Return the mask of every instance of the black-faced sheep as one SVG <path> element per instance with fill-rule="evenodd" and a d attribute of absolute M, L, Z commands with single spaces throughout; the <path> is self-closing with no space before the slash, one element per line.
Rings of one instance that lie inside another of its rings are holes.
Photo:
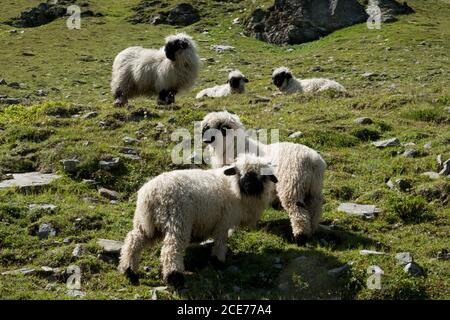
<path fill-rule="evenodd" d="M 326 164 L 318 152 L 304 145 L 291 143 L 283 143 L 265 144 L 251 138 L 245 133 L 245 129 L 238 116 L 225 111 L 209 113 L 202 121 L 202 128 L 205 133 L 210 129 L 218 130 L 219 134 L 208 136 L 204 134 L 203 141 L 208 144 L 211 152 L 211 165 L 216 168 L 232 163 L 237 155 L 244 153 L 252 153 L 268 159 L 271 163 L 279 182 L 276 186 L 276 193 L 283 207 L 289 215 L 294 238 L 301 244 L 317 230 L 321 218 L 323 199 L 322 191 L 324 175 Z M 236 141 L 244 139 L 242 144 L 245 148 L 236 148 Z"/>
<path fill-rule="evenodd" d="M 205 170 L 180 170 L 164 173 L 148 182 L 139 190 L 132 232 L 128 233 L 121 251 L 119 270 L 127 275 L 132 282 L 137 282 L 138 261 L 141 253 L 144 248 L 153 244 L 157 238 L 163 237 L 163 245 L 161 251 L 162 274 L 165 281 L 176 286 L 182 285 L 183 280 L 184 263 L 183 259 L 185 250 L 192 239 L 205 240 L 211 237 L 215 240 L 211 254 L 221 262 L 225 261 L 228 230 L 240 226 L 248 226 L 254 228 L 262 213 L 270 204 L 270 198 L 277 180 L 270 170 L 268 162 L 261 158 L 253 156 L 241 156 L 232 166 L 225 168 Z"/>
<path fill-rule="evenodd" d="M 117 55 L 114 61 L 113 66 L 111 86 L 115 106 L 122 106 L 127 104 L 129 99 L 136 96 L 145 95 L 149 96 L 158 95 L 158 103 L 163 104 L 170 104 L 175 102 L 175 95 L 180 92 L 187 90 L 193 86 L 198 75 L 200 65 L 200 61 L 195 43 L 190 36 L 184 33 L 167 36 L 165 46 L 158 50 L 139 47 L 131 47 L 124 50 Z"/>
<path fill-rule="evenodd" d="M 227 83 L 223 85 L 220 85 L 209 88 L 204 89 L 197 94 L 196 98 L 198 99 L 204 97 L 222 97 L 227 96 L 233 94 L 241 94 L 245 92 L 245 83 L 248 83 L 249 81 L 239 70 L 235 70 L 230 72 L 228 78 Z"/>
<path fill-rule="evenodd" d="M 318 92 L 327 90 L 332 89 L 341 92 L 346 92 L 346 89 L 342 85 L 337 82 L 333 80 L 322 78 L 300 79 L 295 78 L 292 73 L 288 68 L 284 67 L 280 67 L 275 70 L 272 75 L 272 79 L 274 84 L 282 93 L 287 94 L 313 92 Z"/>

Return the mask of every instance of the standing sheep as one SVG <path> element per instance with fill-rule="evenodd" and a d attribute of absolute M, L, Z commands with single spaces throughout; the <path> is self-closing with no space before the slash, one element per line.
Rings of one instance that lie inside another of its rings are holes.
<path fill-rule="evenodd" d="M 134 283 L 138 282 L 137 274 L 139 257 L 143 249 L 153 244 L 157 238 L 164 237 L 161 253 L 162 274 L 165 281 L 178 286 L 183 284 L 184 263 L 183 259 L 186 247 L 192 239 L 205 240 L 212 236 L 214 243 L 211 254 L 221 262 L 225 261 L 228 230 L 238 226 L 246 226 L 255 227 L 263 211 L 269 206 L 274 187 L 273 183 L 277 182 L 276 177 L 271 174 L 263 175 L 265 169 L 270 169 L 269 165 L 264 159 L 253 156 L 242 156 L 237 159 L 236 163 L 227 168 L 204 170 L 178 170 L 162 174 L 148 182 L 139 190 L 132 232 L 128 233 L 121 251 L 119 270 L 123 273 Z"/>
<path fill-rule="evenodd" d="M 324 174 L 326 163 L 316 151 L 304 145 L 291 143 L 276 143 L 267 145 L 252 139 L 244 133 L 245 129 L 238 116 L 225 111 L 209 113 L 202 121 L 203 141 L 208 144 L 211 152 L 211 163 L 215 168 L 232 163 L 235 156 L 241 153 L 253 153 L 268 159 L 274 167 L 275 173 L 279 181 L 276 187 L 276 193 L 283 207 L 287 212 L 290 218 L 294 239 L 301 244 L 317 230 L 321 218 L 323 199 L 322 193 Z M 245 150 L 235 150 L 234 142 L 242 138 L 244 142 Z M 205 134 L 211 129 L 218 130 L 215 136 Z"/>
<path fill-rule="evenodd" d="M 158 95 L 158 103 L 163 104 L 170 104 L 175 102 L 175 95 L 179 92 L 187 90 L 193 86 L 198 74 L 200 66 L 200 61 L 195 43 L 191 37 L 184 33 L 167 36 L 165 46 L 158 50 L 139 47 L 131 47 L 124 50 L 117 55 L 113 64 L 111 87 L 115 106 L 123 106 L 127 104 L 129 99 L 136 96 L 145 95 L 151 96 Z"/>
<path fill-rule="evenodd" d="M 302 80 L 295 78 L 292 73 L 287 67 L 281 67 L 276 69 L 273 73 L 272 78 L 274 84 L 282 93 L 287 94 L 310 92 L 319 92 L 331 89 L 341 92 L 346 92 L 346 89 L 340 84 L 335 81 L 329 79 L 321 78 L 302 79 Z"/>
<path fill-rule="evenodd" d="M 249 81 L 239 70 L 235 70 L 230 72 L 226 84 L 204 89 L 197 94 L 196 98 L 199 99 L 203 97 L 222 97 L 227 96 L 231 94 L 241 94 L 245 92 L 245 83 L 248 83 Z"/>

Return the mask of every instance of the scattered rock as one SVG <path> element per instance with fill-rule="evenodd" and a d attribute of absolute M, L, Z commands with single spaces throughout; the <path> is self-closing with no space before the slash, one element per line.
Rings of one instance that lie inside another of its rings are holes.
<path fill-rule="evenodd" d="M 450 254 L 448 250 L 447 249 L 443 249 L 438 253 L 437 258 L 439 260 L 450 260 Z"/>
<path fill-rule="evenodd" d="M 404 157 L 413 158 L 418 156 L 419 154 L 419 152 L 417 150 L 413 149 L 408 149 L 410 150 L 406 150 L 403 154 Z"/>
<path fill-rule="evenodd" d="M 395 138 L 392 138 L 390 139 L 379 141 L 371 143 L 378 148 L 382 148 L 395 146 L 399 146 L 400 144 L 400 143 L 399 139 Z"/>
<path fill-rule="evenodd" d="M 140 142 L 140 140 L 138 139 L 126 136 L 127 137 L 125 137 L 121 140 L 126 144 L 134 144 Z"/>
<path fill-rule="evenodd" d="M 413 260 L 411 253 L 410 255 L 410 252 L 400 252 L 402 253 L 397 253 L 395 257 L 397 261 L 398 264 L 402 265 L 406 265 L 414 261 Z"/>
<path fill-rule="evenodd" d="M 37 91 L 36 94 L 37 96 L 42 97 L 48 96 L 48 91 L 41 89 Z"/>
<path fill-rule="evenodd" d="M 177 5 L 174 9 L 170 10 L 166 19 L 167 24 L 181 26 L 187 26 L 192 24 L 200 20 L 200 16 L 198 10 L 188 3 L 182 3 Z"/>
<path fill-rule="evenodd" d="M 56 235 L 56 231 L 52 226 L 50 223 L 44 223 L 39 226 L 38 234 L 37 232 L 37 234 L 40 240 L 48 239 L 50 236 L 54 236 Z"/>
<path fill-rule="evenodd" d="M 81 297 L 85 297 L 86 295 L 86 293 L 80 290 L 75 289 L 72 289 L 68 290 L 66 294 L 68 295 L 66 296 L 77 298 Z"/>
<path fill-rule="evenodd" d="M 75 159 L 63 159 L 65 160 L 61 160 L 61 162 L 63 166 L 63 170 L 68 173 L 75 173 L 77 172 L 77 168 L 80 163 L 80 161 Z"/>
<path fill-rule="evenodd" d="M 296 138 L 300 138 L 304 136 L 304 134 L 302 132 L 298 131 L 296 132 L 295 132 L 290 135 L 289 134 L 289 138 L 295 139 Z"/>
<path fill-rule="evenodd" d="M 362 74 L 361 77 L 366 78 L 370 80 L 375 77 L 379 75 L 378 74 L 371 72 L 366 72 Z"/>
<path fill-rule="evenodd" d="M 21 268 L 21 269 L 10 271 L 6 271 L 1 273 L 1 275 L 17 275 L 21 274 L 25 275 L 32 274 L 36 272 L 36 269 L 32 268 Z"/>
<path fill-rule="evenodd" d="M 410 262 L 404 267 L 404 271 L 410 275 L 414 277 L 417 277 L 423 275 L 423 273 L 422 269 L 419 265 L 414 262 Z"/>
<path fill-rule="evenodd" d="M 226 52 L 235 51 L 235 47 L 227 45 L 213 45 L 209 48 L 211 48 L 211 50 L 218 52 L 216 53 L 221 53 Z"/>
<path fill-rule="evenodd" d="M 81 244 L 77 244 L 74 249 L 72 253 L 73 258 L 74 257 L 78 257 L 82 255 L 84 250 L 82 245 Z"/>
<path fill-rule="evenodd" d="M 98 116 L 98 113 L 94 111 L 90 112 L 89 112 L 82 116 L 83 119 L 92 119 Z"/>
<path fill-rule="evenodd" d="M 274 112 L 275 111 L 280 111 L 282 107 L 282 104 L 280 103 L 276 103 L 278 104 L 274 104 L 272 108 Z"/>
<path fill-rule="evenodd" d="M 43 187 L 48 185 L 57 179 L 62 177 L 57 175 L 51 174 L 44 174 L 37 172 L 29 172 L 31 173 L 13 174 L 13 178 L 5 181 L 0 182 L 0 189 L 3 188 L 16 187 L 20 190 L 39 189 Z"/>
<path fill-rule="evenodd" d="M 421 174 L 423 175 L 421 176 L 426 176 L 431 179 L 434 180 L 436 180 L 440 178 L 441 176 L 440 177 L 439 173 L 433 172 L 426 172 Z"/>
<path fill-rule="evenodd" d="M 363 205 L 352 203 L 342 203 L 338 208 L 339 213 L 340 212 L 344 212 L 348 214 L 357 216 L 362 217 L 368 219 L 372 219 L 380 213 L 382 212 L 382 210 L 373 205 Z"/>
<path fill-rule="evenodd" d="M 118 158 L 113 158 L 110 160 L 103 160 L 99 162 L 99 165 L 101 169 L 109 171 L 112 170 L 116 169 L 119 166 L 120 162 L 120 158 L 116 157 Z"/>
<path fill-rule="evenodd" d="M 236 25 L 239 24 L 240 24 L 241 20 L 240 22 L 240 18 L 236 18 L 232 20 L 232 24 Z"/>
<path fill-rule="evenodd" d="M 360 255 L 385 255 L 385 253 L 383 252 L 374 251 L 370 250 L 360 250 Z"/>
<path fill-rule="evenodd" d="M 19 98 L 1 98 L 0 100 L 0 104 L 11 105 L 16 105 L 20 104 L 24 102 L 24 100 Z"/>
<path fill-rule="evenodd" d="M 424 145 L 424 149 L 428 149 L 427 150 L 432 148 L 432 143 L 430 142 Z"/>
<path fill-rule="evenodd" d="M 104 253 L 113 254 L 119 254 L 121 249 L 123 245 L 123 242 L 119 241 L 104 239 L 99 239 L 98 238 L 97 243 L 102 249 Z"/>
<path fill-rule="evenodd" d="M 1 80 L 0 78 L 0 85 L 7 85 L 8 84 L 6 80 L 2 78 Z"/>
<path fill-rule="evenodd" d="M 396 179 L 394 184 L 390 179 L 386 184 L 391 189 L 397 189 L 403 192 L 407 192 L 411 190 L 412 186 L 411 184 L 408 180 L 400 179 Z"/>
<path fill-rule="evenodd" d="M 251 100 L 251 103 L 257 104 L 260 103 L 267 103 L 271 101 L 272 100 L 268 97 L 258 95 L 257 94 L 253 100 Z"/>
<path fill-rule="evenodd" d="M 28 207 L 31 210 L 36 210 L 49 211 L 53 211 L 57 209 L 57 206 L 56 206 L 52 204 L 29 204 Z"/>
<path fill-rule="evenodd" d="M 361 118 L 357 118 L 355 121 L 356 124 L 364 125 L 371 124 L 373 123 L 372 119 L 371 119 L 367 117 L 359 117 Z"/>
<path fill-rule="evenodd" d="M 120 194 L 118 192 L 104 188 L 100 188 L 98 191 L 100 195 L 110 200 L 117 200 L 120 196 Z"/>
<path fill-rule="evenodd" d="M 155 8 L 151 6 L 154 4 L 151 0 L 149 4 L 148 2 L 144 1 L 134 8 L 136 13 L 129 19 L 130 22 L 135 24 L 140 23 L 149 23 L 155 25 L 162 24 L 166 24 L 178 26 L 187 26 L 192 24 L 200 20 L 200 15 L 197 9 L 188 3 L 181 3 L 177 5 L 172 9 L 168 11 L 159 11 L 155 15 Z"/>
<path fill-rule="evenodd" d="M 343 266 L 328 270 L 327 273 L 330 275 L 337 277 L 341 276 L 343 274 L 349 270 L 350 270 L 353 263 L 354 262 L 350 262 L 343 265 Z"/>

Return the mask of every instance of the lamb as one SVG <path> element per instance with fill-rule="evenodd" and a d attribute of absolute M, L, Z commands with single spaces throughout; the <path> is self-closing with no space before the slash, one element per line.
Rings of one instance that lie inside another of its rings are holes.
<path fill-rule="evenodd" d="M 204 89 L 197 94 L 196 98 L 199 99 L 203 97 L 222 97 L 227 96 L 231 94 L 241 94 L 245 92 L 245 83 L 248 83 L 249 81 L 239 70 L 235 70 L 230 72 L 226 84 Z"/>
<path fill-rule="evenodd" d="M 132 283 L 138 283 L 139 279 L 137 275 L 139 257 L 144 248 L 152 245 L 160 237 L 164 237 L 161 253 L 162 274 L 165 281 L 176 286 L 181 286 L 184 282 L 183 272 L 184 268 L 183 255 L 191 239 L 201 241 L 212 237 L 214 241 L 212 256 L 219 262 L 225 261 L 228 230 L 238 226 L 247 226 L 254 228 L 262 213 L 270 204 L 270 198 L 277 180 L 270 170 L 269 164 L 266 160 L 250 155 L 238 157 L 236 162 L 231 166 L 224 168 L 205 170 L 196 169 L 188 170 L 179 170 L 161 174 L 147 183 L 139 190 L 132 231 L 128 233 L 121 251 L 120 263 L 118 269 L 128 277 Z"/>
<path fill-rule="evenodd" d="M 178 34 L 167 36 L 165 46 L 158 50 L 154 49 L 148 49 L 141 47 L 131 47 L 124 50 L 117 55 L 113 63 L 111 87 L 115 106 L 123 106 L 128 104 L 128 99 L 138 96 L 145 95 L 149 96 L 158 95 L 158 104 L 171 104 L 175 102 L 175 95 L 181 91 L 185 91 L 193 86 L 198 75 L 200 67 L 200 59 L 197 53 L 197 48 L 195 43 L 191 37 L 183 32 Z"/>
<path fill-rule="evenodd" d="M 291 143 L 284 143 L 264 144 L 249 137 L 244 131 L 244 127 L 238 116 L 224 111 L 210 113 L 205 116 L 202 122 L 203 142 L 209 145 L 212 167 L 216 168 L 233 162 L 236 154 L 253 153 L 268 159 L 274 167 L 274 172 L 280 182 L 276 186 L 276 195 L 279 199 L 283 207 L 288 213 L 291 223 L 294 240 L 301 245 L 318 229 L 322 211 L 323 197 L 322 193 L 324 174 L 327 165 L 318 152 L 304 145 Z M 242 144 L 245 148 L 235 150 L 234 140 L 240 141 L 245 140 Z M 213 135 L 206 133 L 213 129 L 218 131 Z"/>
<path fill-rule="evenodd" d="M 335 90 L 339 92 L 346 92 L 346 89 L 340 84 L 333 80 L 323 78 L 299 79 L 295 78 L 292 73 L 288 68 L 284 67 L 276 68 L 273 73 L 272 78 L 274 84 L 282 93 L 287 94 L 310 92 L 319 92 L 331 89 Z"/>

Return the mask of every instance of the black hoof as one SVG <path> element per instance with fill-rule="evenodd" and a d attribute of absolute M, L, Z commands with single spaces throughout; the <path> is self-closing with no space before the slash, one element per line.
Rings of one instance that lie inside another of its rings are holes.
<path fill-rule="evenodd" d="M 179 288 L 184 286 L 185 278 L 184 280 L 184 275 L 180 272 L 175 271 L 175 272 L 170 273 L 167 278 L 167 280 L 168 284 L 174 286 L 175 288 Z"/>
<path fill-rule="evenodd" d="M 210 261 L 211 265 L 216 269 L 224 269 L 226 266 L 226 264 L 218 259 L 216 256 L 211 256 Z"/>
<path fill-rule="evenodd" d="M 130 268 L 128 268 L 125 273 L 126 276 L 129 280 L 132 285 L 139 285 L 139 278 L 138 274 L 137 274 Z"/>
<path fill-rule="evenodd" d="M 302 234 L 301 234 L 297 236 L 294 236 L 294 241 L 297 245 L 304 246 L 307 242 L 309 238 L 306 236 Z"/>

